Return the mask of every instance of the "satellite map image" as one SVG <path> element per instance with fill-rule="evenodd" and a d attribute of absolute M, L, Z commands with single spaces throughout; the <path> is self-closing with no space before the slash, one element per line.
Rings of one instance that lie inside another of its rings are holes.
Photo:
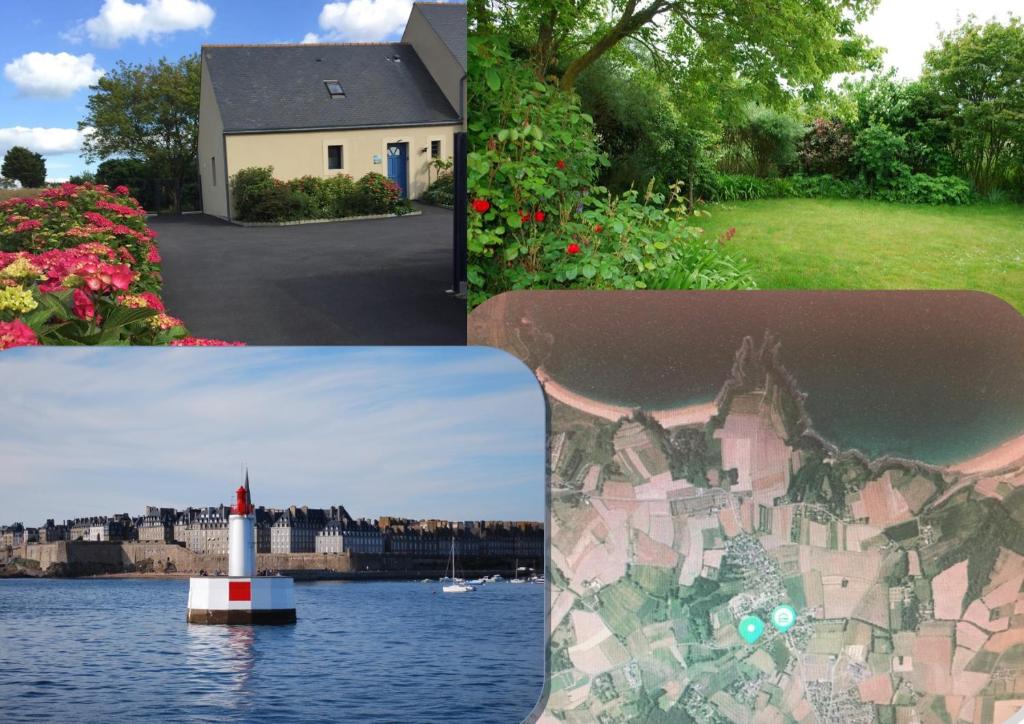
<path fill-rule="evenodd" d="M 981 383 L 940 380 L 922 371 L 916 413 L 927 419 L 929 406 L 966 419 L 959 436 L 975 436 L 973 455 L 940 464 L 900 454 L 869 454 L 827 438 L 814 427 L 809 409 L 812 395 L 786 367 L 787 342 L 768 331 L 736 338 L 713 397 L 668 407 L 621 404 L 564 370 L 595 367 L 594 352 L 572 342 L 589 323 L 573 315 L 565 293 L 526 293 L 494 299 L 471 316 L 471 343 L 493 344 L 517 354 L 534 369 L 547 394 L 550 414 L 550 689 L 541 722 L 1005 722 L 1024 706 L 1024 385 L 996 354 L 984 374 L 986 354 L 965 351 L 954 366 Z M 873 376 L 862 374 L 833 348 L 808 367 L 830 365 L 813 380 L 822 391 L 847 375 L 865 389 L 899 381 L 907 356 L 957 353 L 941 338 L 943 317 L 932 298 L 904 303 L 878 306 L 910 316 L 907 329 L 924 330 L 891 355 L 877 349 Z M 663 388 L 685 368 L 702 333 L 722 328 L 710 306 L 683 326 L 689 341 L 651 363 L 640 342 L 650 331 L 617 324 L 624 341 L 604 362 L 641 387 Z M 947 325 L 972 327 L 971 307 L 1021 360 L 1024 320 L 1006 316 L 1003 334 L 986 297 L 947 295 L 960 306 Z M 793 324 L 793 316 L 778 326 L 789 330 L 787 340 L 828 345 L 827 333 Z M 981 424 L 975 395 L 992 407 L 991 417 L 1010 421 L 998 433 Z M 809 302 L 812 295 L 775 296 L 775 312 Z M 885 315 L 854 312 L 864 325 L 886 325 Z M 684 293 L 665 307 L 666 320 L 688 303 Z M 1009 413 L 985 398 L 1012 376 L 998 394 Z M 908 405 L 896 386 L 880 393 Z M 582 301 L 582 309 L 601 305 L 600 293 Z M 926 449 L 907 432 L 906 449 Z M 742 316 L 749 301 L 722 313 Z M 922 439 L 939 434 L 923 423 Z M 575 331 L 553 320 L 568 316 Z M 839 308 L 848 303 L 833 293 L 831 302 Z M 924 457 L 944 459 L 938 447 Z M 629 366 L 629 355 L 649 361 Z M 662 364 L 674 374 L 651 373 Z"/>

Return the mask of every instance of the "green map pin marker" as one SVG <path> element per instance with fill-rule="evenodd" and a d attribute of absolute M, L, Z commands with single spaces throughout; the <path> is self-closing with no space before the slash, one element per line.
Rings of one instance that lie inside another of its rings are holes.
<path fill-rule="evenodd" d="M 741 637 L 749 644 L 755 643 L 761 636 L 764 630 L 765 624 L 758 616 L 744 616 L 739 623 L 738 630 Z"/>
<path fill-rule="evenodd" d="M 780 633 L 784 633 L 792 627 L 796 621 L 796 611 L 792 606 L 783 604 L 775 608 L 772 612 L 771 617 L 771 621 L 773 625 Z"/>

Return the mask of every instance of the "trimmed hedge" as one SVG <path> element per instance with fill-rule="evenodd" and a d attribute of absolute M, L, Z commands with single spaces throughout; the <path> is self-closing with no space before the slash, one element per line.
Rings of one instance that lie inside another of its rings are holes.
<path fill-rule="evenodd" d="M 842 179 L 829 175 L 765 178 L 743 175 L 715 174 L 703 180 L 699 192 L 707 201 L 722 202 L 778 198 L 819 198 L 874 199 L 898 203 L 938 205 L 943 204 L 960 205 L 972 203 L 973 199 L 969 184 L 961 178 L 952 176 L 930 176 L 926 174 L 907 174 L 896 179 L 890 184 L 871 188 L 862 179 Z"/>
<path fill-rule="evenodd" d="M 348 175 L 340 174 L 325 178 L 306 176 L 285 182 L 274 178 L 272 167 L 249 167 L 241 170 L 231 178 L 232 188 L 238 220 L 254 222 L 274 222 L 342 218 L 354 216 L 409 213 L 411 205 L 401 198 L 397 184 L 378 173 L 370 173 L 355 181 Z"/>

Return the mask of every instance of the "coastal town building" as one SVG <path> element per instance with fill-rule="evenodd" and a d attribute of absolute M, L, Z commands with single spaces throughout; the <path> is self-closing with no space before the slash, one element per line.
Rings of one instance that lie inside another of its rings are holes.
<path fill-rule="evenodd" d="M 288 510 L 284 511 L 271 528 L 270 553 L 292 553 L 315 552 L 316 548 L 316 536 L 328 523 L 327 513 L 322 509 L 311 509 L 306 506 L 299 507 L 291 506 Z"/>
<path fill-rule="evenodd" d="M 43 543 L 48 543 L 67 540 L 68 534 L 68 527 L 64 524 L 56 524 L 53 519 L 47 519 L 44 525 L 38 528 L 38 542 Z"/>
<path fill-rule="evenodd" d="M 376 524 L 365 520 L 353 521 L 332 520 L 328 522 L 322 530 L 318 532 L 315 538 L 315 552 L 339 554 L 346 553 L 379 554 L 385 552 L 384 535 Z"/>
<path fill-rule="evenodd" d="M 146 511 L 138 526 L 138 541 L 143 542 L 170 543 L 174 541 L 174 533 L 175 511 L 171 508 L 162 508 L 147 506 Z"/>
<path fill-rule="evenodd" d="M 25 528 L 22 523 L 16 522 L 11 525 L 0 528 L 0 544 L 10 547 L 21 547 L 25 542 Z"/>
<path fill-rule="evenodd" d="M 183 532 L 185 546 L 191 551 L 201 554 L 228 555 L 228 520 L 230 513 L 230 507 L 223 505 L 198 509 L 185 526 Z"/>

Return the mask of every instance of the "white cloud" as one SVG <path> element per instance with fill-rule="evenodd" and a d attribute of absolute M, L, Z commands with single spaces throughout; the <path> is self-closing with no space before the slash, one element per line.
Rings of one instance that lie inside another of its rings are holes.
<path fill-rule="evenodd" d="M 321 39 L 341 41 L 372 41 L 385 40 L 400 34 L 404 28 L 412 8 L 412 0 L 351 0 L 328 3 L 324 5 L 319 17 L 319 24 L 324 33 L 321 38 L 312 33 L 307 34 L 303 42 L 317 42 Z"/>
<path fill-rule="evenodd" d="M 96 83 L 104 73 L 103 69 L 95 66 L 95 58 L 91 53 L 78 56 L 66 52 L 56 53 L 29 52 L 6 64 L 4 70 L 5 77 L 14 84 L 22 95 L 61 98 L 68 97 L 76 91 Z"/>
<path fill-rule="evenodd" d="M 320 36 L 315 33 L 311 32 L 306 34 L 303 38 L 301 42 L 304 44 L 310 44 L 322 42 Z"/>
<path fill-rule="evenodd" d="M 0 128 L 0 154 L 13 146 L 23 146 L 39 154 L 50 155 L 76 153 L 80 150 L 85 136 L 93 132 L 92 127 L 81 130 L 69 128 L 52 128 L 15 126 L 15 127 Z"/>
<path fill-rule="evenodd" d="M 126 0 L 105 0 L 98 15 L 86 21 L 79 30 L 95 42 L 104 46 L 115 46 L 125 39 L 133 38 L 142 42 L 173 32 L 210 28 L 216 12 L 207 4 L 199 0 L 147 0 L 143 3 L 133 3 Z"/>

